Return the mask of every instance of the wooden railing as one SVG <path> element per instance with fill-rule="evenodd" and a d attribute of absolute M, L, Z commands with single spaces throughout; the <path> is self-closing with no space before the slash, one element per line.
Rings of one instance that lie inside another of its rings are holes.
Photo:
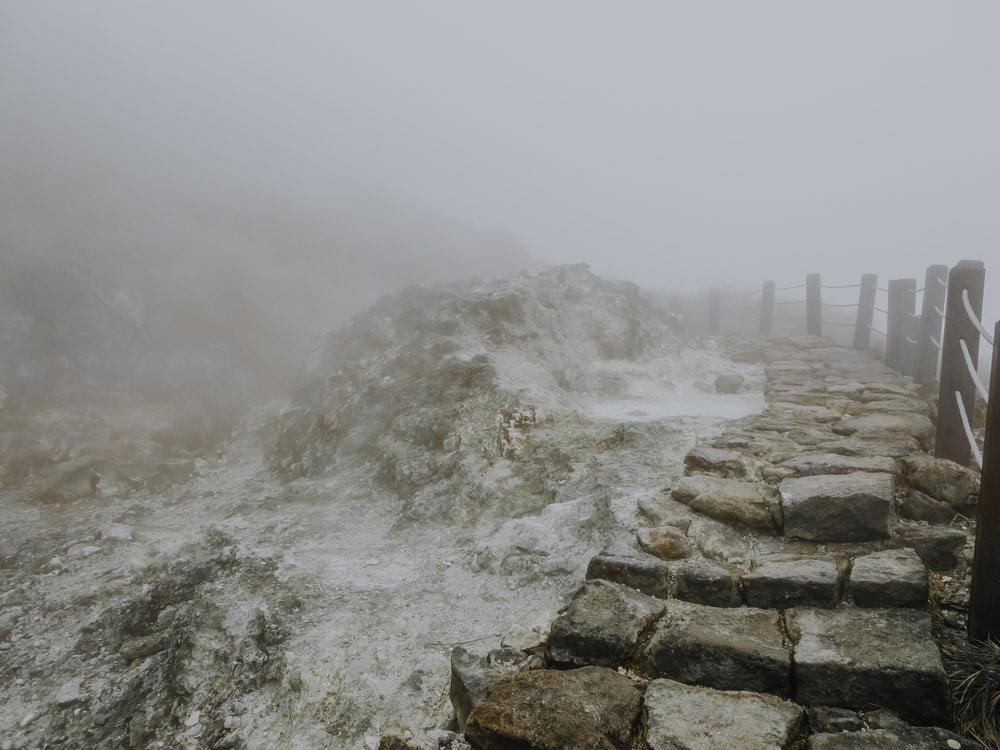
<path fill-rule="evenodd" d="M 874 274 L 864 274 L 858 284 L 823 285 L 819 274 L 809 274 L 803 284 L 778 287 L 774 281 L 764 281 L 761 289 L 739 294 L 724 294 L 716 288 L 709 295 L 708 333 L 715 335 L 722 333 L 723 312 L 734 311 L 745 315 L 759 309 L 759 330 L 762 335 L 773 335 L 776 306 L 798 311 L 803 304 L 806 315 L 779 318 L 787 323 L 804 322 L 807 335 L 822 335 L 824 326 L 854 327 L 853 346 L 860 351 L 870 349 L 872 333 L 885 338 L 885 363 L 924 386 L 938 382 L 938 416 L 935 438 L 935 456 L 982 470 L 978 507 L 968 631 L 970 641 L 1000 641 L 1000 359 L 995 342 L 1000 340 L 1000 321 L 995 324 L 993 334 L 981 323 L 986 270 L 980 261 L 962 261 L 955 266 L 931 265 L 926 271 L 923 288 L 917 289 L 915 279 L 893 279 L 883 289 Z M 991 375 L 988 389 L 978 374 L 981 341 L 993 347 Z M 858 289 L 858 303 L 825 303 L 822 298 L 823 290 Z M 977 398 L 987 404 L 986 430 L 981 448 L 973 429 Z M 823 310 L 834 308 L 856 308 L 854 322 L 823 321 Z M 877 328 L 873 319 L 876 311 L 885 317 L 886 330 Z M 776 293 L 794 292 L 805 288 L 805 297 L 776 297 Z M 921 313 L 916 313 L 916 295 L 922 293 Z M 879 307 L 879 294 L 885 295 L 885 307 Z M 673 312 L 680 312 L 680 301 L 674 300 Z"/>

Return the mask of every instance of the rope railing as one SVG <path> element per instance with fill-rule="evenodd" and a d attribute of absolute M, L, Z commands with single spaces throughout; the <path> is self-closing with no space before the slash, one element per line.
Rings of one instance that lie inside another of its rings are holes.
<path fill-rule="evenodd" d="M 964 339 L 959 339 L 959 345 L 969 374 L 976 388 L 985 403 L 989 403 L 989 395 L 987 390 L 980 378 L 972 361 L 971 355 L 967 345 Z"/>
<path fill-rule="evenodd" d="M 862 285 L 861 284 L 837 285 L 821 285 L 821 289 L 841 289 L 858 288 Z"/>
<path fill-rule="evenodd" d="M 965 410 L 961 392 L 956 390 L 954 393 L 958 411 L 968 444 L 974 458 L 980 469 L 983 469 L 983 454 L 979 447 Z"/>
<path fill-rule="evenodd" d="M 994 339 L 983 325 L 978 316 L 973 310 L 969 298 L 968 289 L 963 289 L 962 294 L 962 302 L 966 313 L 972 323 L 986 342 L 992 346 L 994 342 Z"/>

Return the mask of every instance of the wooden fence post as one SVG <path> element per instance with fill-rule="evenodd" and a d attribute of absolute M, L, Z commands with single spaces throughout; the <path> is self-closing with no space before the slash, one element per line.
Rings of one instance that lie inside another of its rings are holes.
<path fill-rule="evenodd" d="M 885 364 L 889 367 L 898 371 L 901 371 L 903 337 L 905 328 L 905 318 L 904 314 L 906 279 L 893 279 L 888 282 L 888 290 Z"/>
<path fill-rule="evenodd" d="M 977 510 L 977 519 L 968 626 L 968 638 L 973 642 L 1000 639 L 1000 346 L 995 346 L 993 353 L 982 470 L 980 495 Z M 1000 345 L 1000 322 L 996 322 L 993 340 Z"/>
<path fill-rule="evenodd" d="M 775 281 L 765 281 L 763 285 L 760 316 L 760 335 L 771 336 L 773 332 L 775 286 Z"/>
<path fill-rule="evenodd" d="M 709 335 L 719 335 L 721 332 L 721 290 L 713 289 L 709 293 Z"/>
<path fill-rule="evenodd" d="M 938 406 L 938 416 L 935 440 L 935 456 L 952 460 L 964 466 L 970 465 L 972 456 L 954 394 L 959 391 L 967 415 L 973 416 L 976 396 L 975 383 L 968 371 L 960 341 L 965 340 L 974 368 L 978 365 L 979 342 L 980 334 L 966 312 L 962 297 L 963 291 L 967 291 L 971 307 L 977 317 L 981 317 L 985 276 L 985 269 L 981 261 L 962 260 L 950 270 L 949 275 Z"/>
<path fill-rule="evenodd" d="M 807 334 L 813 336 L 822 336 L 821 315 L 821 279 L 820 274 L 807 274 L 806 279 L 807 303 Z"/>
<path fill-rule="evenodd" d="M 853 345 L 856 350 L 867 351 L 870 346 L 871 332 L 877 288 L 877 274 L 863 274 L 860 287 L 857 317 Z"/>
<path fill-rule="evenodd" d="M 936 382 L 939 360 L 943 318 L 942 314 L 945 307 L 948 267 L 943 265 L 931 265 L 926 272 L 922 304 L 920 342 L 920 349 L 915 376 L 916 383 L 927 384 Z"/>

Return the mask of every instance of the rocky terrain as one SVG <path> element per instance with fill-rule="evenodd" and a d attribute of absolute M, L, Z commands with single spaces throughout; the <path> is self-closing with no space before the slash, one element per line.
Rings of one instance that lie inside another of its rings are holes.
<path fill-rule="evenodd" d="M 227 373 L 238 356 L 150 358 L 158 353 L 139 299 L 88 272 L 40 273 L 41 285 L 67 284 L 67 312 L 53 316 L 29 294 L 5 298 L 0 379 L 7 394 L 0 411 L 3 468 L 0 513 L 0 748 L 106 748 L 357 748 L 395 725 L 427 730 L 451 722 L 448 677 L 454 650 L 536 644 L 574 592 L 592 557 L 607 545 L 629 543 L 643 522 L 637 510 L 684 475 L 684 456 L 698 438 L 717 434 L 728 420 L 762 410 L 763 367 L 730 360 L 713 342 L 690 339 L 681 320 L 644 303 L 635 285 L 599 279 L 577 265 L 480 282 L 414 287 L 387 298 L 317 344 L 291 397 L 240 409 Z"/>
<path fill-rule="evenodd" d="M 934 439 L 934 403 L 927 393 L 869 356 L 817 337 L 730 342 L 732 357 L 765 362 L 767 406 L 761 413 L 731 421 L 716 437 L 701 441 L 685 456 L 686 476 L 638 504 L 646 522 L 631 541 L 607 546 L 589 562 L 585 581 L 551 624 L 546 637 L 512 648 L 453 651 L 450 690 L 456 723 L 432 734 L 402 729 L 382 736 L 378 750 L 542 748 L 570 747 L 723 750 L 978 748 L 977 738 L 995 747 L 996 713 L 959 711 L 974 738 L 956 734 L 953 711 L 994 667 L 987 659 L 969 671 L 965 631 L 973 534 L 970 520 L 979 497 L 979 472 L 928 454 Z"/>

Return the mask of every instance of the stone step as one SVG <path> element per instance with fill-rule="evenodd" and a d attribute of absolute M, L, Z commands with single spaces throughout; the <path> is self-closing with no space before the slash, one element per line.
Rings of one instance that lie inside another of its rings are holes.
<path fill-rule="evenodd" d="M 795 698 L 799 703 L 861 709 L 871 705 L 885 707 L 918 724 L 946 723 L 950 714 L 950 698 L 948 684 L 937 645 L 932 637 L 930 616 L 925 612 L 901 609 L 862 609 L 845 607 L 837 610 L 792 609 L 785 612 L 785 623 L 794 648 Z"/>
<path fill-rule="evenodd" d="M 770 497 L 766 490 L 754 482 L 703 475 L 683 477 L 672 491 L 672 498 L 709 517 L 728 522 L 741 524 L 753 529 L 767 533 L 777 533 L 780 529 L 780 509 L 776 501 Z"/>
<path fill-rule="evenodd" d="M 904 607 L 921 608 L 927 605 L 929 586 L 927 570 L 915 551 L 911 549 L 881 551 L 855 558 L 850 576 L 850 588 L 855 604 L 861 607 L 883 608 L 892 607 Z"/>
<path fill-rule="evenodd" d="M 785 536 L 815 541 L 854 542 L 887 538 L 891 535 L 894 519 L 894 481 L 892 473 L 855 473 L 843 475 L 819 475 L 785 479 L 779 485 Z"/>
<path fill-rule="evenodd" d="M 818 559 L 789 555 L 776 555 L 761 558 L 756 567 L 742 576 L 743 596 L 747 606 L 763 609 L 782 609 L 806 606 L 829 608 L 835 607 L 840 600 L 842 584 L 840 571 L 833 558 Z"/>

